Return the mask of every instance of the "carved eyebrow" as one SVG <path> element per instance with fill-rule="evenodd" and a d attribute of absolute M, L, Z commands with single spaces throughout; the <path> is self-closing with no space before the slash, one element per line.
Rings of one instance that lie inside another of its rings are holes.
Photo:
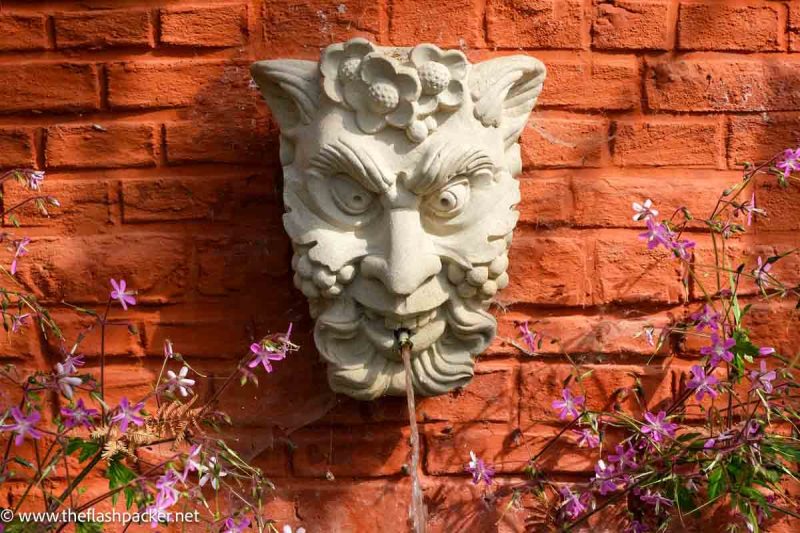
<path fill-rule="evenodd" d="M 424 195 L 442 187 L 453 177 L 459 175 L 471 176 L 483 170 L 493 170 L 494 166 L 491 159 L 485 151 L 479 147 L 450 144 L 441 144 L 426 153 L 420 165 L 408 181 L 408 187 L 417 194 Z"/>
<path fill-rule="evenodd" d="M 366 151 L 357 151 L 344 140 L 339 140 L 334 143 L 323 146 L 310 162 L 311 170 L 319 176 L 324 176 L 334 173 L 344 173 L 372 192 L 379 193 L 387 190 L 390 182 L 388 178 L 384 175 L 379 166 Z"/>

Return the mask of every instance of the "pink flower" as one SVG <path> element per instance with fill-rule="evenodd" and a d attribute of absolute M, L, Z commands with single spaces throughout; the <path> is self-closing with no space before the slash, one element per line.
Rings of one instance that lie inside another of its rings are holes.
<path fill-rule="evenodd" d="M 11 316 L 12 320 L 11 329 L 12 333 L 16 333 L 23 327 L 27 325 L 27 320 L 30 316 L 29 312 L 24 314 L 18 314 Z"/>
<path fill-rule="evenodd" d="M 655 512 L 658 513 L 663 505 L 665 507 L 670 507 L 674 504 L 672 501 L 664 497 L 657 492 L 653 492 L 648 488 L 647 491 L 639 495 L 639 498 L 644 502 L 655 506 Z"/>
<path fill-rule="evenodd" d="M 718 397 L 718 392 L 714 387 L 720 382 L 714 375 L 706 375 L 704 368 L 699 365 L 695 365 L 691 367 L 691 372 L 693 376 L 687 383 L 687 387 L 696 390 L 695 397 L 698 401 L 702 401 L 705 395 L 707 394 L 714 398 Z"/>
<path fill-rule="evenodd" d="M 763 357 L 765 357 L 774 354 L 776 350 L 772 347 L 760 347 L 758 351 L 759 355 Z"/>
<path fill-rule="evenodd" d="M 19 446 L 23 444 L 24 438 L 27 436 L 32 439 L 40 439 L 43 434 L 35 428 L 35 424 L 39 422 L 41 418 L 40 412 L 32 411 L 26 417 L 22 412 L 19 407 L 11 407 L 10 413 L 14 420 L 14 424 L 0 426 L 0 431 L 12 431 L 17 434 L 14 439 L 15 446 Z"/>
<path fill-rule="evenodd" d="M 614 479 L 616 477 L 615 470 L 613 465 L 607 465 L 603 460 L 599 460 L 595 467 L 595 476 L 593 480 L 598 486 L 600 494 L 604 496 L 616 491 L 619 488 Z"/>
<path fill-rule="evenodd" d="M 642 433 L 649 434 L 654 442 L 661 442 L 666 438 L 671 438 L 674 436 L 677 425 L 666 421 L 666 411 L 660 411 L 656 416 L 650 412 L 646 412 L 644 417 L 647 422 L 641 429 Z"/>
<path fill-rule="evenodd" d="M 84 426 L 88 428 L 92 426 L 93 418 L 97 416 L 98 412 L 97 410 L 85 407 L 82 399 L 79 399 L 75 407 L 71 408 L 63 407 L 60 412 L 64 419 L 64 424 L 67 429 L 79 426 Z"/>
<path fill-rule="evenodd" d="M 171 370 L 167 371 L 168 380 L 165 384 L 167 390 L 173 393 L 177 390 L 181 396 L 186 397 L 190 394 L 193 394 L 192 388 L 195 384 L 195 380 L 186 377 L 190 368 L 184 365 L 177 374 Z"/>
<path fill-rule="evenodd" d="M 38 191 L 41 184 L 45 178 L 45 173 L 46 172 L 42 171 L 29 170 L 24 172 L 25 177 L 27 180 L 27 185 L 30 190 Z"/>
<path fill-rule="evenodd" d="M 757 268 L 752 271 L 752 275 L 754 276 L 756 284 L 760 287 L 764 287 L 768 285 L 770 281 L 770 277 L 769 272 L 772 267 L 772 263 L 768 262 L 763 262 L 760 256 L 757 259 Z"/>
<path fill-rule="evenodd" d="M 64 371 L 68 373 L 73 374 L 77 372 L 77 367 L 83 366 L 85 363 L 82 355 L 72 356 L 74 355 L 68 355 L 63 362 L 63 367 Z"/>
<path fill-rule="evenodd" d="M 684 239 L 672 242 L 671 247 L 676 256 L 682 260 L 687 261 L 691 259 L 691 254 L 690 250 L 696 246 L 696 243 L 689 240 Z"/>
<path fill-rule="evenodd" d="M 766 364 L 766 360 L 760 360 L 760 371 L 756 370 L 751 371 L 749 377 L 751 384 L 751 390 L 761 390 L 768 394 L 773 393 L 773 386 L 772 382 L 778 377 L 774 370 L 768 370 Z"/>
<path fill-rule="evenodd" d="M 653 218 L 648 218 L 646 221 L 648 231 L 640 234 L 640 238 L 646 240 L 648 249 L 653 249 L 660 245 L 672 249 L 672 232 L 662 223 L 656 222 Z"/>
<path fill-rule="evenodd" d="M 600 441 L 599 437 L 596 432 L 588 428 L 584 428 L 580 430 L 573 430 L 573 433 L 578 435 L 578 442 L 577 440 L 578 447 L 582 447 L 595 448 L 599 446 Z"/>
<path fill-rule="evenodd" d="M 256 356 L 246 365 L 250 368 L 256 368 L 260 363 L 269 374 L 273 371 L 271 361 L 279 361 L 285 359 L 289 350 L 296 348 L 291 342 L 290 339 L 293 325 L 290 323 L 286 334 L 277 335 L 264 340 L 260 343 L 252 343 L 249 350 Z"/>
<path fill-rule="evenodd" d="M 82 379 L 76 376 L 71 375 L 71 372 L 61 363 L 56 363 L 55 368 L 55 380 L 59 389 L 66 398 L 72 399 L 73 395 L 73 388 L 82 384 Z"/>
<path fill-rule="evenodd" d="M 615 445 L 615 453 L 608 456 L 608 461 L 615 463 L 619 463 L 619 470 L 622 471 L 626 469 L 636 469 L 638 465 L 635 460 L 636 450 L 632 447 L 625 448 L 623 445 Z"/>
<path fill-rule="evenodd" d="M 551 403 L 553 408 L 561 411 L 559 414 L 559 419 L 564 420 L 571 416 L 573 418 L 579 416 L 578 406 L 583 406 L 585 402 L 585 398 L 582 396 L 573 397 L 569 389 L 562 389 L 562 400 L 555 400 Z"/>
<path fill-rule="evenodd" d="M 691 319 L 696 322 L 696 331 L 702 331 L 707 327 L 712 331 L 718 331 L 719 327 L 719 315 L 711 305 L 705 304 L 702 310 L 689 315 Z"/>
<path fill-rule="evenodd" d="M 753 221 L 753 215 L 766 215 L 766 211 L 762 209 L 756 207 L 755 193 L 753 192 L 749 201 L 745 202 L 737 207 L 734 211 L 734 215 L 737 216 L 740 212 L 746 214 L 746 222 L 747 226 L 751 226 Z"/>
<path fill-rule="evenodd" d="M 223 525 L 223 529 L 221 533 L 244 533 L 249 526 L 251 522 L 249 518 L 243 517 L 238 521 L 235 520 L 234 517 L 230 517 L 225 520 Z"/>
<path fill-rule="evenodd" d="M 591 494 L 587 493 L 579 494 L 574 493 L 567 487 L 561 487 L 560 492 L 562 499 L 560 506 L 564 511 L 568 519 L 574 520 L 586 511 L 591 500 Z"/>
<path fill-rule="evenodd" d="M 136 305 L 136 300 L 134 296 L 135 292 L 126 290 L 126 282 L 123 278 L 118 282 L 112 278 L 110 281 L 113 289 L 110 294 L 110 298 L 113 300 L 118 300 L 122 306 L 124 310 L 128 310 L 128 305 Z"/>
<path fill-rule="evenodd" d="M 723 359 L 727 362 L 732 362 L 734 355 L 730 350 L 735 344 L 735 340 L 731 338 L 724 340 L 716 333 L 711 333 L 711 346 L 702 347 L 700 351 L 701 354 L 710 356 L 709 363 L 713 366 L 717 366 Z"/>
<path fill-rule="evenodd" d="M 537 349 L 537 342 L 539 337 L 538 333 L 529 329 L 529 324 L 528 320 L 523 322 L 519 323 L 518 322 L 517 327 L 521 335 L 521 338 L 527 347 L 534 353 Z"/>
<path fill-rule="evenodd" d="M 17 271 L 18 259 L 28 253 L 27 246 L 31 241 L 28 237 L 24 237 L 19 241 L 17 242 L 15 254 L 11 264 L 10 271 L 12 275 L 15 275 Z"/>
<path fill-rule="evenodd" d="M 466 471 L 472 474 L 472 483 L 478 485 L 482 480 L 487 486 L 492 484 L 492 478 L 496 471 L 491 466 L 486 464 L 482 459 L 478 458 L 474 452 L 470 450 L 470 461 L 466 467 Z"/>
<path fill-rule="evenodd" d="M 110 419 L 114 422 L 119 422 L 121 431 L 126 433 L 129 423 L 132 423 L 137 426 L 141 426 L 144 425 L 144 419 L 141 413 L 144 407 L 144 403 L 140 402 L 133 406 L 131 406 L 127 398 L 123 397 L 120 401 L 119 408 L 119 412 Z"/>
<path fill-rule="evenodd" d="M 656 209 L 652 208 L 653 203 L 651 199 L 647 199 L 641 203 L 634 202 L 632 205 L 635 214 L 633 216 L 633 221 L 639 221 L 656 217 L 659 213 Z"/>
<path fill-rule="evenodd" d="M 800 170 L 800 147 L 796 151 L 788 148 L 784 153 L 783 159 L 776 164 L 777 168 L 783 171 L 784 178 L 788 178 L 792 171 Z"/>

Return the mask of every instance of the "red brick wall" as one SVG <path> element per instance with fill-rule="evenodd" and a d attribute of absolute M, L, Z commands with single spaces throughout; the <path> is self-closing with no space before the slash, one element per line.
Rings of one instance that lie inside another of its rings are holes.
<path fill-rule="evenodd" d="M 21 280 L 54 306 L 68 336 L 83 327 L 58 301 L 97 305 L 107 297 L 108 277 L 123 277 L 140 292 L 140 304 L 126 315 L 138 326 L 138 335 L 115 331 L 108 335 L 113 394 L 137 395 L 157 373 L 163 339 L 167 337 L 202 370 L 220 377 L 253 336 L 280 329 L 293 320 L 304 349 L 263 381 L 260 401 L 251 389 L 229 396 L 227 406 L 243 425 L 239 439 L 259 449 L 270 441 L 270 423 L 302 428 L 292 434 L 293 452 L 281 443 L 255 458 L 281 489 L 268 511 L 280 522 L 302 523 L 311 531 L 404 531 L 409 482 L 400 472 L 407 459 L 407 422 L 401 398 L 362 403 L 330 396 L 308 332 L 311 325 L 302 296 L 291 287 L 289 245 L 281 227 L 277 133 L 258 94 L 248 86 L 248 64 L 257 59 L 287 57 L 316 59 L 324 45 L 360 35 L 384 45 L 410 45 L 423 41 L 464 49 L 474 62 L 505 52 L 531 54 L 546 62 L 550 75 L 523 139 L 522 219 L 514 240 L 510 287 L 501 295 L 508 312 L 497 310 L 501 336 L 514 337 L 513 319 L 529 319 L 596 365 L 588 384 L 590 404 L 601 407 L 614 391 L 640 380 L 652 404 L 670 394 L 691 357 L 649 360 L 648 348 L 632 337 L 646 322 L 685 312 L 679 275 L 670 263 L 644 250 L 630 216 L 630 201 L 651 197 L 664 212 L 684 204 L 697 213 L 710 210 L 718 192 L 738 177 L 736 162 L 767 157 L 780 148 L 798 143 L 800 122 L 800 1 L 572 0 L 348 0 L 325 1 L 5 0 L 0 9 L 0 167 L 30 166 L 48 171 L 47 187 L 65 206 L 48 220 L 24 216 L 23 232 L 36 240 L 21 267 Z M 461 473 L 471 449 L 498 466 L 503 482 L 520 478 L 526 460 L 558 426 L 549 405 L 569 367 L 551 346 L 533 361 L 499 340 L 478 364 L 476 378 L 463 392 L 419 402 L 426 492 L 431 524 L 443 531 L 491 531 L 518 528 L 522 520 L 512 511 L 502 516 L 485 505 Z M 799 244 L 798 193 L 759 189 L 759 203 L 771 212 L 742 243 L 782 251 Z M 755 329 L 758 339 L 793 354 L 798 344 L 797 317 L 789 302 L 757 307 Z M 557 480 L 585 478 L 594 458 L 567 444 L 543 459 Z M 31 335 L 6 345 L 5 356 L 31 366 L 50 366 L 57 358 L 55 349 Z M 780 271 L 787 282 L 800 279 L 797 261 Z M 90 356 L 98 354 L 98 339 L 90 338 L 84 348 Z M 701 236 L 697 253 L 707 258 L 710 248 Z M 19 193 L 5 190 L 7 203 Z"/>

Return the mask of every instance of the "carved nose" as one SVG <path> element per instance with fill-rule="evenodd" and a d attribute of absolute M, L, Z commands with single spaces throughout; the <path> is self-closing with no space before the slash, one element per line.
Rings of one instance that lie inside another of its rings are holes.
<path fill-rule="evenodd" d="M 416 209 L 402 208 L 391 209 L 389 216 L 388 239 L 384 256 L 368 256 L 362 263 L 362 274 L 380 280 L 392 294 L 410 295 L 425 282 L 440 272 L 442 267 L 441 259 L 435 254 L 431 240 L 422 227 L 419 213 Z"/>

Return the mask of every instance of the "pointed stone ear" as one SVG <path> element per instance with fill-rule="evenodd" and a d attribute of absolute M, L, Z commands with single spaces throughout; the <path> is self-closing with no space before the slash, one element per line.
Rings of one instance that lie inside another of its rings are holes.
<path fill-rule="evenodd" d="M 496 127 L 501 129 L 506 148 L 516 143 L 540 94 L 546 74 L 546 68 L 542 62 L 532 57 L 519 55 L 501 57 L 475 64 L 470 75 L 470 88 L 474 104 L 474 115 L 487 127 Z"/>
<path fill-rule="evenodd" d="M 287 131 L 299 125 L 310 124 L 319 108 L 320 84 L 318 63 L 304 60 L 268 60 L 253 63 L 250 68 L 251 74 L 277 121 L 282 131 Z"/>

